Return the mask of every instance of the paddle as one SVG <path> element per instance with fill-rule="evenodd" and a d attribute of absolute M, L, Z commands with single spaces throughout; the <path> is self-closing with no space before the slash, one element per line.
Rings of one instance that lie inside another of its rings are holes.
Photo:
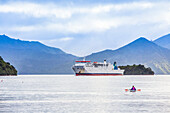
<path fill-rule="evenodd" d="M 125 89 L 126 92 L 131 90 L 129 89 Z M 141 89 L 137 89 L 136 91 L 141 91 Z"/>
<path fill-rule="evenodd" d="M 137 89 L 137 91 L 141 91 L 141 89 Z"/>

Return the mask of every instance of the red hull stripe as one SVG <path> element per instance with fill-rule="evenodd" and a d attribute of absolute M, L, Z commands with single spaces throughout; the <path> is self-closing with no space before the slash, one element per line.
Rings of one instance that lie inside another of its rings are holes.
<path fill-rule="evenodd" d="M 76 76 L 121 76 L 123 74 L 119 73 L 76 73 Z"/>

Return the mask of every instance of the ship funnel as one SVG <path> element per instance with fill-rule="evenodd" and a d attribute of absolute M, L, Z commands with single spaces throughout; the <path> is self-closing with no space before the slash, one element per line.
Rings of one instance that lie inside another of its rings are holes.
<path fill-rule="evenodd" d="M 106 60 L 104 60 L 104 64 L 106 64 Z"/>
<path fill-rule="evenodd" d="M 114 65 L 114 70 L 118 70 L 118 66 L 117 68 L 116 63 L 115 61 L 113 65 Z"/>
<path fill-rule="evenodd" d="M 116 66 L 116 62 L 114 62 L 114 66 Z"/>

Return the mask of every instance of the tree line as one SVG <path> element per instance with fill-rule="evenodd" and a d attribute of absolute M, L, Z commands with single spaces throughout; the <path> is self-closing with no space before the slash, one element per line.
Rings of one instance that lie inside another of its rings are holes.
<path fill-rule="evenodd" d="M 145 68 L 145 66 L 140 64 L 139 65 L 135 65 L 134 63 L 134 65 L 120 66 L 119 67 L 120 69 L 124 69 L 125 71 L 124 70 L 124 75 L 154 75 L 154 71 L 151 70 L 153 69 L 149 68 L 151 67 Z"/>

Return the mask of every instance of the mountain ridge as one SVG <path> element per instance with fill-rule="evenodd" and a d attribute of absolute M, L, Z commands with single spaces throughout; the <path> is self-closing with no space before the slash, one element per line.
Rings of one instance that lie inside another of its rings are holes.
<path fill-rule="evenodd" d="M 5 35 L 0 35 L 1 40 L 0 41 L 0 45 L 1 47 L 2 43 L 7 45 L 9 49 L 10 48 L 14 48 L 21 49 L 24 47 L 25 50 L 25 48 L 29 49 L 33 49 L 42 48 L 40 49 L 44 51 L 44 48 L 46 52 L 50 52 L 47 50 L 51 49 L 55 50 L 53 52 L 54 54 L 55 51 L 60 53 L 61 54 L 66 54 L 60 49 L 56 48 L 47 46 L 37 41 L 26 41 L 18 39 L 14 39 L 9 37 Z"/>
<path fill-rule="evenodd" d="M 16 67 L 19 72 L 19 74 L 46 74 L 65 73 L 69 73 L 72 71 L 70 67 L 73 65 L 73 62 L 77 57 L 73 55 L 65 53 L 60 49 L 47 46 L 39 42 L 29 41 L 22 41 L 18 39 L 12 39 L 5 35 L 0 35 L 0 47 L 1 49 L 0 54 L 6 61 L 10 61 Z M 65 67 L 65 70 L 63 71 L 62 67 Z"/>
<path fill-rule="evenodd" d="M 5 60 L 11 62 L 16 68 L 19 72 L 19 74 L 54 74 L 58 73 L 68 74 L 73 73 L 71 67 L 76 59 L 80 59 L 83 57 L 78 57 L 71 54 L 66 53 L 63 51 L 61 49 L 47 46 L 37 41 L 24 41 L 17 39 L 13 39 L 5 35 L 0 35 L 0 50 L 1 48 L 0 54 Z M 115 50 L 107 49 L 103 51 L 97 52 L 86 56 L 86 59 L 94 61 L 98 61 L 101 62 L 105 59 L 110 62 L 112 63 L 115 61 L 117 61 L 119 65 L 127 65 L 140 64 L 145 65 L 152 68 L 156 73 L 157 74 L 170 74 L 170 50 L 159 45 L 143 37 L 141 37 L 126 45 Z"/>
<path fill-rule="evenodd" d="M 170 33 L 168 34 L 163 36 L 153 41 L 155 43 L 158 45 L 159 45 L 165 48 L 170 49 Z"/>
<path fill-rule="evenodd" d="M 105 59 L 112 63 L 115 61 L 116 61 L 121 65 L 125 65 L 130 64 L 128 65 L 137 64 L 144 64 L 150 67 L 152 67 L 157 74 L 169 74 L 170 72 L 169 64 L 170 58 L 169 59 L 170 54 L 170 50 L 169 50 L 158 45 L 142 37 L 143 38 L 139 38 L 132 42 L 118 49 L 114 50 L 109 50 L 103 51 L 86 56 L 87 59 L 90 59 L 94 61 L 102 61 Z M 169 68 L 163 69 L 162 70 L 163 66 L 158 66 L 156 65 L 165 63 L 168 62 L 165 66 Z M 157 64 L 154 64 L 155 63 Z"/>

